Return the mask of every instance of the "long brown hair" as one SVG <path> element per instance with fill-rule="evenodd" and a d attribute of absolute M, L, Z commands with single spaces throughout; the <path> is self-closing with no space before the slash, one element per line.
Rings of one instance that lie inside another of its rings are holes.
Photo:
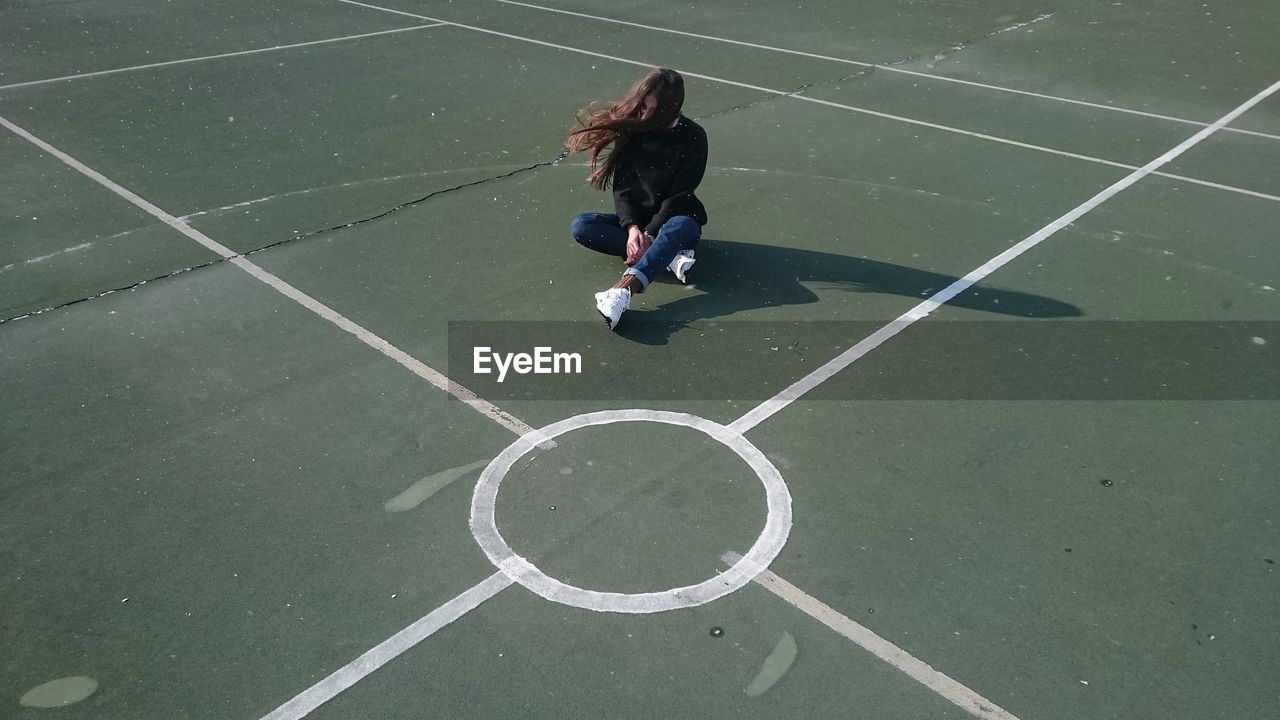
<path fill-rule="evenodd" d="M 655 68 L 639 79 L 622 99 L 608 103 L 592 103 L 575 114 L 579 127 L 569 133 L 564 148 L 571 153 L 589 151 L 590 184 L 597 189 L 604 190 L 609 186 L 617 161 L 619 151 L 633 133 L 670 127 L 680 114 L 684 100 L 684 85 L 682 76 L 676 71 L 665 68 Z M 648 119 L 641 118 L 646 99 L 651 96 L 656 100 L 656 108 Z"/>

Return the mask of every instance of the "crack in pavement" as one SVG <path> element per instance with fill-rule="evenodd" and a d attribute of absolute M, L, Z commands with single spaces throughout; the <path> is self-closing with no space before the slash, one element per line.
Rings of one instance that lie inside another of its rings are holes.
<path fill-rule="evenodd" d="M 556 158 L 504 173 L 433 192 L 411 201 L 397 205 L 375 215 L 332 227 L 296 234 L 291 237 L 225 258 L 221 258 L 162 274 L 123 286 L 114 288 L 95 294 L 18 315 L 0 319 L 0 325 L 96 299 L 118 292 L 132 290 L 149 283 L 219 264 L 236 257 L 246 257 L 287 244 L 371 222 L 388 216 L 404 208 L 416 205 L 445 194 L 507 178 L 542 167 L 557 166 L 569 156 L 563 149 Z M 799 94 L 816 87 L 834 84 L 870 74 L 876 68 L 868 67 L 834 79 L 813 81 L 799 86 L 784 94 L 767 96 L 759 100 L 697 117 L 697 121 L 702 122 L 761 105 L 765 103 Z M 184 222 L 195 214 L 181 217 Z"/>
<path fill-rule="evenodd" d="M 941 50 L 921 53 L 890 62 L 870 64 L 856 72 L 831 80 L 810 82 L 784 93 L 772 94 L 758 100 L 711 113 L 695 119 L 702 121 L 722 117 L 731 113 L 756 107 L 776 100 L 799 95 L 812 88 L 868 77 L 880 68 L 892 68 L 911 63 L 926 57 L 933 57 L 927 67 L 932 67 L 932 63 L 940 61 L 975 44 L 1004 33 L 1019 30 L 1030 25 L 1052 18 L 1056 13 L 1050 12 L 987 33 L 977 38 L 960 42 Z"/>
<path fill-rule="evenodd" d="M 887 63 L 879 63 L 833 79 L 819 80 L 804 84 L 784 93 L 770 95 L 752 102 L 734 106 L 694 118 L 700 123 L 785 98 L 800 95 L 811 89 L 870 76 L 878 68 L 904 65 L 931 55 L 934 62 L 944 59 L 977 43 L 1003 33 L 1010 32 L 1053 17 L 1055 13 L 1048 13 L 986 34 L 978 38 L 961 42 L 940 51 L 919 54 Z M 388 216 L 402 209 L 416 205 L 441 195 L 503 179 L 539 168 L 559 165 L 569 154 L 563 151 L 553 160 L 537 163 L 508 172 L 433 192 L 420 198 L 397 205 L 375 215 L 339 225 L 303 233 L 238 254 L 230 257 L 245 257 L 286 244 L 371 222 Z M 146 284 L 221 263 L 232 258 L 219 258 L 208 262 L 181 269 L 93 295 L 11 317 L 0 319 L 1 324 L 59 309 L 126 290 L 131 290 Z"/>
<path fill-rule="evenodd" d="M 896 67 L 914 62 L 926 57 L 932 58 L 925 66 L 932 69 L 934 63 L 941 61 L 976 44 L 1001 34 L 1021 29 L 1030 25 L 1052 18 L 1057 13 L 1051 12 L 988 33 L 980 37 L 960 42 L 946 48 L 939 50 L 916 54 L 899 60 L 876 64 L 882 67 Z"/>
<path fill-rule="evenodd" d="M 772 94 L 758 100 L 741 105 L 737 105 L 706 115 L 695 118 L 699 122 L 721 117 L 742 110 L 753 108 L 773 101 L 803 94 L 804 92 L 813 88 L 835 84 L 871 74 L 875 69 L 874 67 L 867 67 L 852 73 L 844 75 L 834 79 L 815 81 L 799 86 L 792 90 L 778 94 Z"/>
<path fill-rule="evenodd" d="M 505 173 L 458 185 L 454 187 L 435 191 L 423 197 L 398 205 L 378 214 L 362 219 L 328 228 L 295 235 L 294 237 L 259 248 L 250 252 L 257 252 L 287 243 L 316 236 L 370 222 L 383 218 L 404 208 L 416 205 L 441 195 L 503 179 L 539 168 L 558 165 L 568 155 L 567 151 L 562 151 L 554 160 L 541 162 Z"/>
<path fill-rule="evenodd" d="M 563 150 L 554 160 L 541 162 L 489 177 L 432 192 L 422 197 L 395 206 L 378 214 L 344 224 L 300 234 L 241 253 L 180 269 L 92 295 L 10 317 L 0 319 L 0 325 L 85 302 L 123 291 L 133 290 L 146 284 L 223 263 L 234 258 L 247 257 L 282 245 L 375 221 L 403 209 L 449 193 L 507 178 L 543 167 L 555 166 L 568 156 Z"/>

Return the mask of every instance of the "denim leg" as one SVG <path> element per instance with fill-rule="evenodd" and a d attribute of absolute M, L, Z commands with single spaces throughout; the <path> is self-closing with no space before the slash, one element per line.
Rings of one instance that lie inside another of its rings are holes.
<path fill-rule="evenodd" d="M 695 220 L 687 216 L 675 216 L 664 223 L 657 236 L 640 261 L 627 270 L 625 274 L 635 275 L 645 287 L 667 269 L 670 263 L 680 251 L 693 248 L 700 238 L 701 228 Z"/>
<path fill-rule="evenodd" d="M 577 215 L 572 219 L 570 228 L 572 237 L 583 246 L 601 253 L 622 257 L 626 257 L 626 248 L 628 233 L 621 228 L 618 215 L 612 214 L 588 212 Z"/>

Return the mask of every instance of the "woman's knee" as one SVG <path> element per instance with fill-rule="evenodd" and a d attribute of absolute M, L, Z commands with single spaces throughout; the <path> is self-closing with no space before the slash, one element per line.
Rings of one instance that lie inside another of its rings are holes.
<path fill-rule="evenodd" d="M 570 233 L 574 240 L 580 244 L 587 244 L 587 238 L 590 232 L 591 225 L 595 215 L 591 213 L 581 213 L 572 218 L 570 224 Z"/>
<path fill-rule="evenodd" d="M 691 217 L 682 215 L 670 218 L 664 225 L 663 230 L 677 238 L 684 243 L 688 243 L 696 241 L 700 237 L 701 231 L 701 226 Z"/>

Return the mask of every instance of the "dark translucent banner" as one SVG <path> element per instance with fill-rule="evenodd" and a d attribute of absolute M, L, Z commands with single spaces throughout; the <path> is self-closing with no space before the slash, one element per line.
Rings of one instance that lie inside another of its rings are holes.
<path fill-rule="evenodd" d="M 951 321 L 923 320 L 890 339 L 814 389 L 807 398 L 847 400 L 1280 400 L 1280 322 L 1165 322 L 1057 320 Z M 618 333 L 610 333 L 601 322 L 452 322 L 449 326 L 449 378 L 490 400 L 518 399 L 611 401 L 629 405 L 657 400 L 766 400 L 879 330 L 884 322 L 704 322 L 683 326 L 626 318 Z"/>

